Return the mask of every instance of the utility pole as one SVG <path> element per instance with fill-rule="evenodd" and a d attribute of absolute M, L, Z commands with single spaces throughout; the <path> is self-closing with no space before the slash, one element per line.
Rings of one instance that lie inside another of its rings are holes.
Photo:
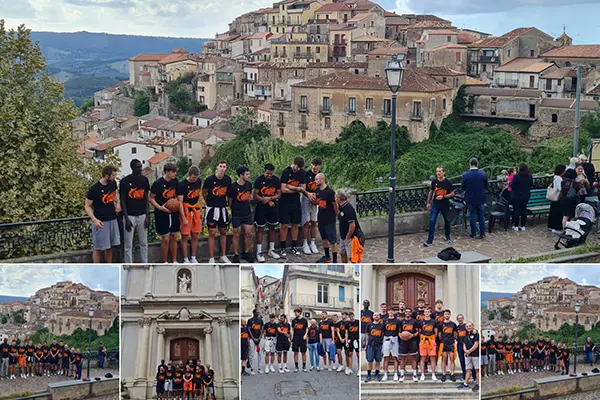
<path fill-rule="evenodd" d="M 577 157 L 579 149 L 579 140 L 580 118 L 580 106 L 581 90 L 582 70 L 582 66 L 578 64 L 577 69 L 577 79 L 576 94 L 575 117 L 575 129 L 573 137 L 573 157 Z"/>

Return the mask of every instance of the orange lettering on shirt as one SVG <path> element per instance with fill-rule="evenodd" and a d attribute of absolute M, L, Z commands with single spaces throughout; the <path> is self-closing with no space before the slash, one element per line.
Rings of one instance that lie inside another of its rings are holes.
<path fill-rule="evenodd" d="M 372 336 L 379 337 L 383 335 L 381 334 L 383 334 L 381 330 L 377 329 L 372 329 L 370 333 Z"/>
<path fill-rule="evenodd" d="M 443 329 L 443 333 L 448 334 L 452 334 L 454 331 L 452 327 L 444 327 Z"/>
<path fill-rule="evenodd" d="M 145 194 L 145 190 L 140 188 L 131 188 L 128 193 L 129 198 L 132 199 L 141 200 L 139 199 L 144 199 Z"/>
<path fill-rule="evenodd" d="M 216 186 L 218 187 L 214 187 L 212 191 L 212 194 L 217 197 L 222 197 L 226 196 L 227 188 L 228 187 L 222 186 Z"/>
<path fill-rule="evenodd" d="M 299 187 L 300 183 L 298 180 L 290 180 L 286 183 L 290 186 L 297 187 Z"/>
<path fill-rule="evenodd" d="M 200 197 L 200 189 L 196 189 L 192 190 L 189 190 L 187 194 L 187 197 L 190 199 L 196 199 Z"/>
<path fill-rule="evenodd" d="M 315 182 L 314 181 L 310 181 L 308 184 L 308 190 L 312 192 L 315 192 L 317 190 L 317 186 Z"/>
<path fill-rule="evenodd" d="M 317 203 L 318 204 L 318 208 L 321 209 L 325 209 L 327 208 L 327 204 L 326 200 L 323 200 L 319 199 Z"/>
<path fill-rule="evenodd" d="M 170 189 L 165 189 L 162 193 L 162 197 L 166 199 L 170 199 L 175 197 L 176 195 L 176 190 L 173 188 L 168 188 Z"/>
<path fill-rule="evenodd" d="M 274 196 L 276 193 L 276 188 L 272 187 L 265 187 L 267 186 L 260 188 L 260 194 L 267 197 Z"/>
<path fill-rule="evenodd" d="M 115 201 L 116 196 L 116 192 L 109 192 L 111 193 L 104 194 L 101 199 L 102 203 L 107 204 L 108 204 Z"/>
<path fill-rule="evenodd" d="M 250 198 L 250 192 L 248 191 L 249 192 L 243 191 L 245 192 L 239 192 L 237 195 L 237 200 L 241 202 L 248 202 Z"/>

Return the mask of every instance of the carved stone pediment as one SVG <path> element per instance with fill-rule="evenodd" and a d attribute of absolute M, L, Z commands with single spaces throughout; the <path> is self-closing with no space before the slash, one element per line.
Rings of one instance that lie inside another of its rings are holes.
<path fill-rule="evenodd" d="M 213 317 L 201 310 L 198 314 L 194 314 L 186 307 L 182 307 L 176 314 L 170 313 L 167 311 L 164 312 L 157 317 L 157 321 L 211 321 L 213 320 Z"/>

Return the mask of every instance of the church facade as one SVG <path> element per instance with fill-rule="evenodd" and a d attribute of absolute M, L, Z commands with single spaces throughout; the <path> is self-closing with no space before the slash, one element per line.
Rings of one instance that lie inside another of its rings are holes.
<path fill-rule="evenodd" d="M 121 307 L 121 377 L 130 399 L 149 399 L 155 396 L 155 377 L 161 360 L 184 363 L 188 360 L 197 360 L 215 371 L 215 388 L 217 398 L 227 400 L 239 398 L 238 338 L 239 326 L 239 271 L 237 265 L 192 265 L 188 264 L 174 265 L 132 265 L 123 267 Z"/>

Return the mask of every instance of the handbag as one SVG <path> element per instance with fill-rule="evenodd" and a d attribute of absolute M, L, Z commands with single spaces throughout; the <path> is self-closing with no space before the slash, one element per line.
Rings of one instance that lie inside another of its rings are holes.
<path fill-rule="evenodd" d="M 553 187 L 555 186 L 551 185 L 547 188 L 546 199 L 553 202 L 557 202 L 559 200 L 560 196 L 560 190 Z"/>

